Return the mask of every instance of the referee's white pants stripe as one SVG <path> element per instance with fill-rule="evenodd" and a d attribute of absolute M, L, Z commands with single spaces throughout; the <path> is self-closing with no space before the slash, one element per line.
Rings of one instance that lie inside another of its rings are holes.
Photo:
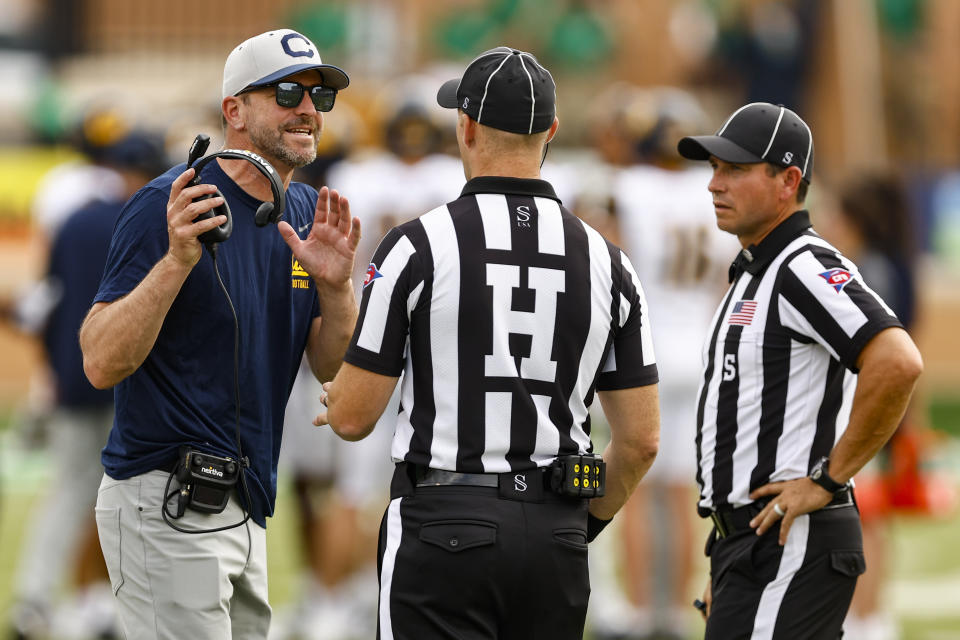
<path fill-rule="evenodd" d="M 780 609 L 785 595 L 793 578 L 801 567 L 804 561 L 809 536 L 810 516 L 806 514 L 796 518 L 792 525 L 783 551 L 776 578 L 766 586 L 761 596 L 755 619 L 751 640 L 772 640 Z"/>
<path fill-rule="evenodd" d="M 390 501 L 387 512 L 386 543 L 383 559 L 380 579 L 379 612 L 380 636 L 381 640 L 393 640 L 392 623 L 390 612 L 390 598 L 393 574 L 397 552 L 401 541 L 402 527 L 400 512 L 401 497 Z"/>

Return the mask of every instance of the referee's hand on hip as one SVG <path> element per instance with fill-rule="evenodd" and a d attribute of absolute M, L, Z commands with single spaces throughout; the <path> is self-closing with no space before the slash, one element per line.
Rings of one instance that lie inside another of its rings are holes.
<path fill-rule="evenodd" d="M 772 483 L 760 487 L 750 493 L 750 498 L 755 500 L 769 496 L 773 497 L 760 513 L 750 521 L 750 526 L 756 529 L 757 536 L 762 535 L 780 519 L 782 518 L 778 542 L 781 546 L 785 544 L 791 525 L 796 517 L 819 509 L 827 505 L 833 497 L 828 491 L 815 483 L 808 476 L 792 480 Z"/>

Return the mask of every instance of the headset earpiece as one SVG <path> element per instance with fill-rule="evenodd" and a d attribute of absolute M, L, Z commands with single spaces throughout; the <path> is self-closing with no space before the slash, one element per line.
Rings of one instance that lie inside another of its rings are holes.
<path fill-rule="evenodd" d="M 221 243 L 228 239 L 232 233 L 233 227 L 233 218 L 232 213 L 225 199 L 223 204 L 217 206 L 209 211 L 199 215 L 194 222 L 222 215 L 226 216 L 226 222 L 198 236 L 198 240 L 202 243 L 207 245 L 217 243 Z M 222 193 L 217 189 L 214 194 L 208 194 L 194 200 L 194 202 L 207 199 L 213 197 L 223 197 Z"/>
<path fill-rule="evenodd" d="M 270 222 L 276 222 L 272 220 L 272 216 L 274 209 L 274 203 L 265 202 L 258 207 L 255 216 L 255 224 L 259 227 L 264 227 Z"/>

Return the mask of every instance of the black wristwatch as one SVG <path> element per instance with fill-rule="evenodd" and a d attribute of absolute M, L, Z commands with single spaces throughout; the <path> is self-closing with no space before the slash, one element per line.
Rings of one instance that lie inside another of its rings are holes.
<path fill-rule="evenodd" d="M 820 486 L 832 494 L 844 489 L 846 485 L 837 482 L 828 475 L 829 462 L 829 458 L 825 456 L 819 459 L 812 468 L 809 477 L 812 481 Z"/>

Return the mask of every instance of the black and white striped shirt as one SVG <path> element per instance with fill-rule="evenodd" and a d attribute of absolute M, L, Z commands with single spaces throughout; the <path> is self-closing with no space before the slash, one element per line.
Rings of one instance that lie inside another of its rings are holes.
<path fill-rule="evenodd" d="M 482 176 L 468 182 L 459 198 L 389 232 L 378 247 L 366 276 L 358 324 L 344 360 L 354 365 L 386 376 L 402 376 L 401 406 L 392 446 L 392 458 L 434 468 L 464 472 L 507 472 L 547 465 L 559 455 L 591 452 L 589 409 L 595 390 L 625 389 L 658 382 L 645 299 L 637 275 L 625 254 L 561 206 L 551 185 L 545 181 Z"/>
<path fill-rule="evenodd" d="M 732 284 L 715 315 L 704 348 L 704 370 L 699 392 L 697 422 L 699 509 L 704 516 L 715 507 L 748 505 L 750 491 L 767 483 L 805 477 L 819 457 L 828 455 L 847 426 L 856 382 L 856 361 L 865 344 L 882 329 L 901 325 L 891 310 L 863 281 L 854 265 L 812 230 L 807 211 L 797 211 L 758 244 L 743 251 L 731 268 Z"/>

